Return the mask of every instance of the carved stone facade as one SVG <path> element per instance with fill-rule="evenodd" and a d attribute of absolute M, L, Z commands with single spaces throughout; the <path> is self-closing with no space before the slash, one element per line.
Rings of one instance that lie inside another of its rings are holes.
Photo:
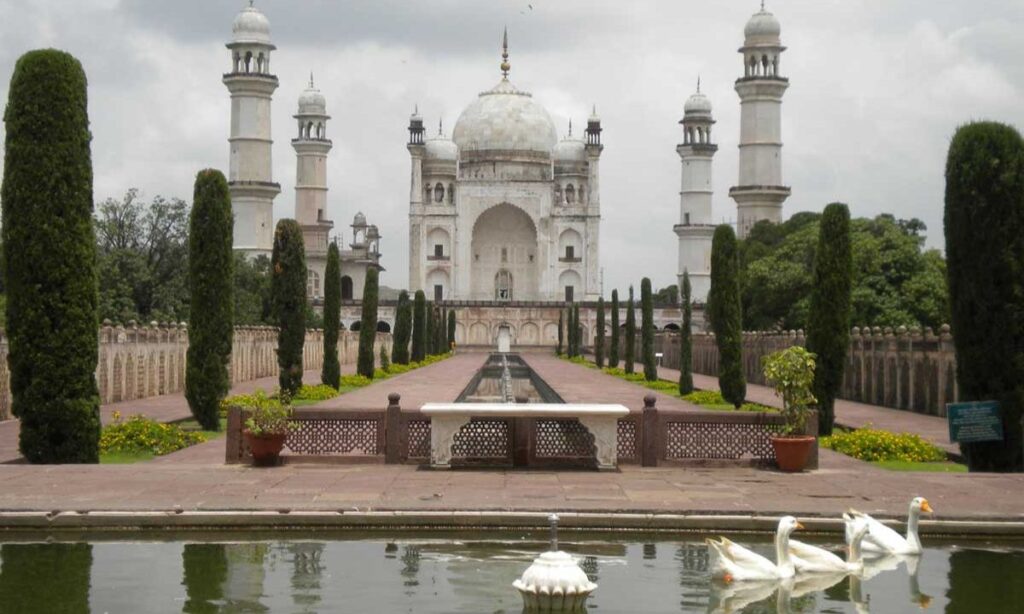
<path fill-rule="evenodd" d="M 955 376 L 956 361 L 952 335 L 948 325 L 943 325 L 937 335 L 928 327 L 924 331 L 901 328 L 853 328 L 840 398 L 931 415 L 945 416 L 945 405 L 960 399 Z M 761 364 L 761 357 L 794 345 L 805 345 L 806 341 L 803 330 L 774 333 L 745 333 L 743 339 L 744 369 L 748 382 L 765 385 Z M 718 375 L 718 353 L 713 334 L 696 334 L 693 339 L 693 368 L 695 373 Z M 655 349 L 663 354 L 662 365 L 677 369 L 679 362 L 679 335 L 662 333 L 656 336 Z"/>
<path fill-rule="evenodd" d="M 104 326 L 99 331 L 99 357 L 96 375 L 102 404 L 133 400 L 184 391 L 185 381 L 185 363 L 188 345 L 187 328 L 183 325 L 167 324 L 138 327 Z M 232 384 L 277 375 L 278 371 L 276 360 L 277 330 L 271 327 L 236 327 L 230 371 Z M 0 332 L 0 419 L 10 419 L 11 398 L 7 358 L 9 341 Z M 319 330 L 307 331 L 303 356 L 305 370 L 319 370 L 323 361 L 323 333 Z M 358 335 L 343 330 L 339 335 L 338 348 L 340 364 L 356 363 L 358 349 Z M 388 334 L 378 334 L 376 343 L 390 347 L 392 337 Z"/>

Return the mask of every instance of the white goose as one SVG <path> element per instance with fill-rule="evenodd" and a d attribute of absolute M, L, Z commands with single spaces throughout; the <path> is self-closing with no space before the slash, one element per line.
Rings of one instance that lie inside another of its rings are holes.
<path fill-rule="evenodd" d="M 846 525 L 846 535 L 848 542 L 852 537 L 858 522 L 865 522 L 869 527 L 869 531 L 864 540 L 862 548 L 865 552 L 881 552 L 897 554 L 920 554 L 923 548 L 917 531 L 921 512 L 932 513 L 933 511 L 928 501 L 922 497 L 916 497 L 910 502 L 907 524 L 907 532 L 906 537 L 899 535 L 896 531 L 866 514 L 852 509 L 844 517 Z"/>
<path fill-rule="evenodd" d="M 712 557 L 711 567 L 713 577 L 719 578 L 726 582 L 754 580 L 768 580 L 794 577 L 795 570 L 789 551 L 789 536 L 795 530 L 803 527 L 793 516 L 785 516 L 780 519 L 775 537 L 776 563 L 758 554 L 723 537 L 718 541 L 709 538 L 705 540 L 709 546 Z"/>
<path fill-rule="evenodd" d="M 870 528 L 866 522 L 857 522 L 848 550 L 848 559 L 845 561 L 835 554 L 825 549 L 794 540 L 789 541 L 789 549 L 797 573 L 821 574 L 842 573 L 860 573 L 863 569 L 864 564 L 861 547 L 862 543 Z"/>

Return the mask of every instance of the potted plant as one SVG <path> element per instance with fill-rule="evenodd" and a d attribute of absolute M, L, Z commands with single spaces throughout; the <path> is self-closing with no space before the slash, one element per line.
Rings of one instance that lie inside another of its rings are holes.
<path fill-rule="evenodd" d="M 280 454 L 288 434 L 295 426 L 291 420 L 292 410 L 288 398 L 278 399 L 267 397 L 264 392 L 258 391 L 253 395 L 251 404 L 246 408 L 249 415 L 245 422 L 244 434 L 250 449 L 254 466 L 273 466 L 278 464 Z"/>
<path fill-rule="evenodd" d="M 784 422 L 782 430 L 771 439 L 774 448 L 779 469 L 788 472 L 801 472 L 806 465 L 815 441 L 816 436 L 806 434 L 806 426 L 816 400 L 811 391 L 814 379 L 815 361 L 816 355 L 799 346 L 794 346 L 767 356 L 762 359 L 763 373 L 768 383 L 774 387 L 776 394 L 782 398 L 783 406 L 781 412 Z"/>

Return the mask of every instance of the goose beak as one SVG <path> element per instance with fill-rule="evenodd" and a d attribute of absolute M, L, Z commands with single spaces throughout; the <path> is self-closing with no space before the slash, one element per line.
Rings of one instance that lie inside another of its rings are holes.
<path fill-rule="evenodd" d="M 921 506 L 921 510 L 927 513 L 933 513 L 933 510 L 927 500 L 924 500 Z"/>
<path fill-rule="evenodd" d="M 797 521 L 795 526 L 796 528 L 801 530 L 805 529 L 805 526 L 803 524 L 798 521 Z"/>

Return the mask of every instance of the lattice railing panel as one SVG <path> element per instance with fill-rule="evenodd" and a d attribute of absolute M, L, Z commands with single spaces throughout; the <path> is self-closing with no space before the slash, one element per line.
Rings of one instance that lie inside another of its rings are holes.
<path fill-rule="evenodd" d="M 666 459 L 739 459 L 745 457 L 751 457 L 770 461 L 775 459 L 774 451 L 769 438 L 779 431 L 779 426 L 769 424 L 684 422 L 667 422 L 665 430 Z"/>
<path fill-rule="evenodd" d="M 535 457 L 540 458 L 593 458 L 595 454 L 594 437 L 577 419 L 537 419 L 535 423 Z"/>
<path fill-rule="evenodd" d="M 379 439 L 380 431 L 380 421 L 372 419 L 306 419 L 294 421 L 299 426 L 287 436 L 286 448 L 294 454 L 305 455 L 332 455 L 337 454 L 360 455 L 374 455 L 383 454 L 384 442 Z"/>
<path fill-rule="evenodd" d="M 473 459 L 506 459 L 511 457 L 511 444 L 510 422 L 506 420 L 472 418 L 471 422 L 462 427 L 459 432 L 455 435 L 452 450 L 453 457 Z"/>
<path fill-rule="evenodd" d="M 431 446 L 431 421 L 429 420 L 409 420 L 407 423 L 407 438 L 408 442 L 407 453 L 407 458 L 420 459 L 428 459 L 430 456 Z"/>
<path fill-rule="evenodd" d="M 619 460 L 639 460 L 639 455 L 637 431 L 637 421 L 628 419 L 618 420 L 617 427 L 617 456 Z"/>

